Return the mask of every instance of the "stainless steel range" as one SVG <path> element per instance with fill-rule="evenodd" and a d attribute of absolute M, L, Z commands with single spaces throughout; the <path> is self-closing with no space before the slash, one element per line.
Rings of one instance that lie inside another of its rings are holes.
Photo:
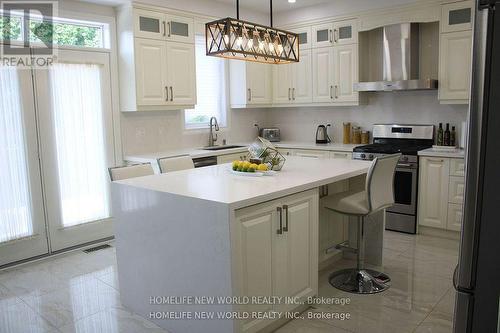
<path fill-rule="evenodd" d="M 397 153 L 401 153 L 402 155 L 396 169 L 394 185 L 395 193 L 395 205 L 386 210 L 386 229 L 391 230 L 415 234 L 417 225 L 418 171 L 418 151 L 432 147 L 434 134 L 434 125 L 374 125 L 373 132 L 373 144 L 356 147 L 353 154 L 353 159 L 366 160 L 372 160 L 377 157 Z"/>

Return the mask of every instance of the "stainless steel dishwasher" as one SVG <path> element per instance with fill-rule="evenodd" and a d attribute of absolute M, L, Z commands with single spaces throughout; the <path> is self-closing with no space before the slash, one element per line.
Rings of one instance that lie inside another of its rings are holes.
<path fill-rule="evenodd" d="M 217 157 L 215 156 L 211 156 L 207 157 L 199 158 L 194 158 L 193 161 L 195 168 L 205 167 L 208 166 L 217 165 Z"/>

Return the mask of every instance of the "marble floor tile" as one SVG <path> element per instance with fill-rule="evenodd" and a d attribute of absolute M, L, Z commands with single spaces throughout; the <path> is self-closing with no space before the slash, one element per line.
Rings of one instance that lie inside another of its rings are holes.
<path fill-rule="evenodd" d="M 453 328 L 452 315 L 443 313 L 436 311 L 432 311 L 429 315 L 415 330 L 414 333 L 452 333 Z"/>
<path fill-rule="evenodd" d="M 441 313 L 453 315 L 454 311 L 455 303 L 456 292 L 454 288 L 452 286 L 447 292 L 441 299 L 433 310 Z"/>
<path fill-rule="evenodd" d="M 122 308 L 110 308 L 78 320 L 61 328 L 60 331 L 64 333 L 93 333 L 97 332 L 116 333 L 168 333 L 168 332 L 149 321 Z"/>
<path fill-rule="evenodd" d="M 74 284 L 68 287 L 52 292 L 41 295 L 36 295 L 23 299 L 29 306 L 52 325 L 58 328 L 72 323 L 78 320 L 109 308 L 121 306 L 118 292 L 110 286 L 96 279 L 93 279 L 82 283 Z"/>
<path fill-rule="evenodd" d="M 119 290 L 118 274 L 117 271 L 112 271 L 112 272 L 96 277 L 99 280 L 103 282 L 117 290 Z"/>

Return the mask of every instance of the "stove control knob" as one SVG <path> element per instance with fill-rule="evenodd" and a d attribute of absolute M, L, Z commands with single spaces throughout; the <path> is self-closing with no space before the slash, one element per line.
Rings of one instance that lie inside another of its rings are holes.
<path fill-rule="evenodd" d="M 366 154 L 363 153 L 359 156 L 363 159 L 367 158 L 366 157 Z"/>
<path fill-rule="evenodd" d="M 369 160 L 373 160 L 374 159 L 374 155 L 372 154 L 369 155 Z"/>
<path fill-rule="evenodd" d="M 402 159 L 402 161 L 407 162 L 408 161 L 408 157 L 407 156 L 403 156 Z"/>

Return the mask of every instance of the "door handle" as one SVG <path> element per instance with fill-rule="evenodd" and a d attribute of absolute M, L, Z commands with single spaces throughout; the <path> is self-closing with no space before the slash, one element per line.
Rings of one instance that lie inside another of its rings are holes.
<path fill-rule="evenodd" d="M 165 38 L 166 34 L 166 25 L 165 21 L 162 21 L 163 29 L 163 35 Z"/>
<path fill-rule="evenodd" d="M 335 85 L 335 99 L 338 99 L 338 85 Z"/>
<path fill-rule="evenodd" d="M 339 31 L 340 30 L 336 29 L 334 31 L 334 40 L 337 44 L 339 40 Z"/>
<path fill-rule="evenodd" d="M 277 207 L 277 211 L 279 216 L 279 229 L 277 230 L 277 234 L 283 234 L 283 226 L 282 213 L 282 209 L 281 207 Z"/>
<path fill-rule="evenodd" d="M 333 85 L 331 85 L 330 88 L 330 98 L 333 99 Z"/>
<path fill-rule="evenodd" d="M 289 88 L 288 93 L 288 99 L 291 100 L 291 88 Z"/>
<path fill-rule="evenodd" d="M 168 25 L 168 37 L 171 37 L 171 23 L 169 20 Z"/>
<path fill-rule="evenodd" d="M 169 93 L 168 88 L 169 87 L 165 86 L 166 98 L 167 103 L 169 100 Z"/>
<path fill-rule="evenodd" d="M 252 99 L 252 97 L 251 88 L 248 88 L 248 101 L 251 101 Z"/>
<path fill-rule="evenodd" d="M 170 101 L 173 101 L 173 88 L 174 87 L 170 86 Z"/>
<path fill-rule="evenodd" d="M 283 209 L 285 214 L 285 227 L 283 228 L 283 232 L 288 232 L 289 230 L 289 226 L 288 205 L 283 205 Z"/>
<path fill-rule="evenodd" d="M 296 99 L 295 96 L 295 88 L 292 88 L 292 99 L 295 100 Z"/>
<path fill-rule="evenodd" d="M 330 28 L 329 31 L 329 42 L 332 43 L 333 43 L 333 37 L 334 39 L 333 35 L 333 32 Z"/>

